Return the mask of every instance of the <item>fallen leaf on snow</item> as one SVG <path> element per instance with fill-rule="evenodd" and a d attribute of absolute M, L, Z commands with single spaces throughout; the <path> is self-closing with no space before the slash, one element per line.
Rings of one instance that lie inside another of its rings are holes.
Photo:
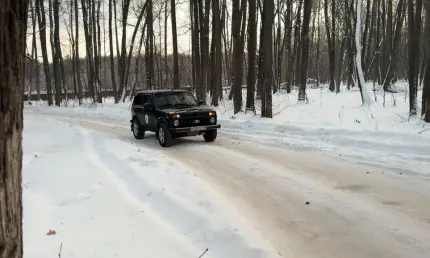
<path fill-rule="evenodd" d="M 56 231 L 55 230 L 51 230 L 51 228 L 48 233 L 45 235 L 56 235 Z"/>

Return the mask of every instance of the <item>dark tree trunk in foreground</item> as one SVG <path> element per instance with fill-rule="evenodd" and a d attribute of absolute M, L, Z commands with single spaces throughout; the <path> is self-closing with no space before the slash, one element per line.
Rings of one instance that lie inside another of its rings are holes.
<path fill-rule="evenodd" d="M 430 43 L 429 45 L 430 39 L 430 0 L 426 0 L 425 2 L 426 18 L 426 50 L 426 67 L 424 87 L 423 97 L 423 101 L 425 101 L 425 116 L 424 120 L 430 123 Z"/>
<path fill-rule="evenodd" d="M 22 168 L 22 146 L 23 112 L 24 68 L 25 45 L 26 41 L 27 15 L 27 8 L 28 4 L 27 0 L 0 0 L 0 99 L 0 202 L 0 258 L 23 258 L 22 210 L 22 190 L 21 186 L 22 176 L 21 172 Z"/>

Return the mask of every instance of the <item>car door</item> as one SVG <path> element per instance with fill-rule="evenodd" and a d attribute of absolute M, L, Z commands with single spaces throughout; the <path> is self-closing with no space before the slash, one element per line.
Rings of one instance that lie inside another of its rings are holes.
<path fill-rule="evenodd" d="M 154 100 L 152 94 L 144 94 L 143 99 L 143 105 L 148 104 L 150 104 L 154 106 L 154 108 L 151 110 L 145 110 L 143 115 L 142 124 L 146 127 L 152 131 L 155 131 L 156 123 L 157 121 L 154 103 Z"/>
<path fill-rule="evenodd" d="M 143 120 L 144 111 L 143 106 L 143 94 L 137 94 L 134 99 L 133 101 L 132 110 L 133 108 L 133 113 L 138 119 L 140 124 L 142 124 Z"/>

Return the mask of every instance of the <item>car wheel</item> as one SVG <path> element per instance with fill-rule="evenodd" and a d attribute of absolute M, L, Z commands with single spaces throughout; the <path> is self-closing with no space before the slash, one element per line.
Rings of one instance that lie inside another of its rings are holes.
<path fill-rule="evenodd" d="M 144 139 L 145 134 L 145 130 L 144 129 L 140 124 L 138 120 L 138 119 L 135 118 L 133 121 L 132 125 L 132 129 L 134 137 L 137 139 Z"/>
<path fill-rule="evenodd" d="M 217 137 L 217 129 L 213 130 L 206 131 L 204 135 L 203 136 L 206 142 L 211 142 L 215 141 L 215 140 Z"/>
<path fill-rule="evenodd" d="M 161 123 L 158 128 L 158 132 L 157 130 L 159 144 L 163 147 L 168 147 L 172 145 L 173 143 L 172 135 L 170 131 L 165 123 Z"/>

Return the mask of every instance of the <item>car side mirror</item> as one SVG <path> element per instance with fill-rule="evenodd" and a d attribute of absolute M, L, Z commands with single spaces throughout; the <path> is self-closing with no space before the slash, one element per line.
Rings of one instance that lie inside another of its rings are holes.
<path fill-rule="evenodd" d="M 145 103 L 143 106 L 144 112 L 150 112 L 154 111 L 155 107 L 154 104 L 149 103 Z"/>
<path fill-rule="evenodd" d="M 204 103 L 204 101 L 203 100 L 199 100 L 198 103 L 198 105 L 203 105 Z"/>

